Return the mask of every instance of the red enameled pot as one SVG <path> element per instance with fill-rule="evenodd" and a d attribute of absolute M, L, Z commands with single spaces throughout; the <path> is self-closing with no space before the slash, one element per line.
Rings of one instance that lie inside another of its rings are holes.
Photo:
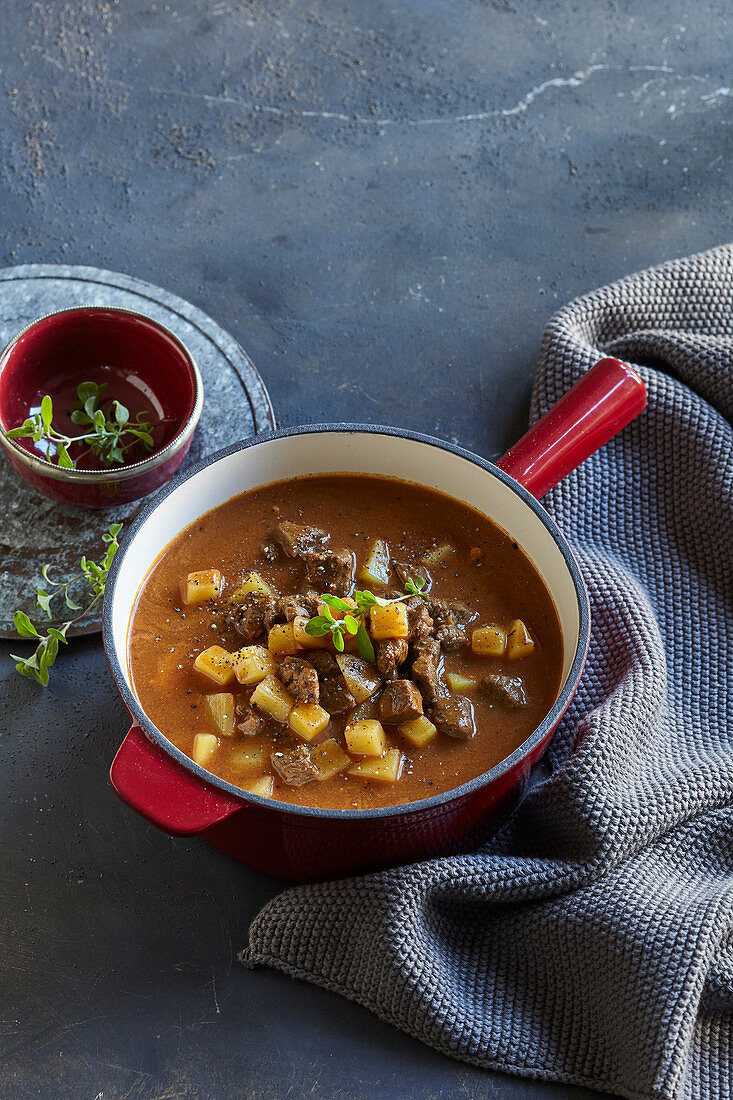
<path fill-rule="evenodd" d="M 169 330 L 150 318 L 128 310 L 105 307 L 82 307 L 52 313 L 34 322 L 12 340 L 0 357 L 0 443 L 12 467 L 32 488 L 61 503 L 92 508 L 128 503 L 157 489 L 172 477 L 188 452 L 203 404 L 203 385 L 198 368 L 184 346 Z M 46 459 L 40 446 L 29 439 L 10 439 L 6 432 L 22 424 L 29 415 L 40 411 L 42 397 L 49 393 L 54 403 L 53 425 L 71 438 L 82 430 L 71 421 L 68 411 L 77 399 L 76 387 L 85 380 L 106 385 L 102 406 L 115 398 L 128 408 L 133 419 L 141 412 L 153 425 L 154 450 L 147 454 L 141 447 L 137 461 L 106 467 L 86 457 L 86 468 L 66 469 Z"/>
<path fill-rule="evenodd" d="M 215 454 L 164 489 L 140 515 L 128 533 L 108 580 L 104 612 L 104 643 L 110 667 L 134 723 L 111 765 L 110 780 L 119 797 L 154 825 L 175 836 L 200 835 L 227 854 L 255 868 L 297 881 L 311 881 L 411 862 L 470 848 L 484 838 L 517 800 L 531 768 L 540 757 L 579 683 L 591 635 L 588 593 L 573 555 L 562 533 L 537 499 L 632 420 L 646 405 L 646 390 L 637 373 L 617 360 L 605 359 L 596 364 L 496 465 L 448 443 L 394 428 L 353 425 L 324 425 L 280 431 L 237 444 Z M 212 508 L 249 489 L 296 475 L 342 471 L 387 475 L 433 487 L 470 504 L 492 518 L 521 545 L 537 567 L 555 601 L 561 623 L 565 653 L 561 691 L 548 716 L 517 750 L 489 771 L 458 788 L 415 803 L 371 810 L 322 810 L 253 796 L 206 772 L 167 740 L 142 710 L 131 683 L 127 652 L 128 630 L 139 590 L 156 558 L 179 532 Z"/>

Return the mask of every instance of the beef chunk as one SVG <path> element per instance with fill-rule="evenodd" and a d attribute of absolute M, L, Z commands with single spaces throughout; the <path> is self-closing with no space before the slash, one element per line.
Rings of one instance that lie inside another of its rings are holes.
<path fill-rule="evenodd" d="M 227 619 L 243 638 L 246 644 L 250 644 L 257 640 L 266 630 L 266 624 L 270 619 L 276 607 L 276 598 L 257 591 L 253 591 L 247 594 L 242 602 L 231 606 L 227 612 Z"/>
<path fill-rule="evenodd" d="M 322 592 L 327 591 L 344 595 L 349 594 L 353 586 L 354 560 L 354 553 L 346 548 L 327 549 L 321 548 L 310 551 L 302 556 L 306 566 L 306 581 Z"/>
<path fill-rule="evenodd" d="M 416 564 L 392 560 L 392 566 L 404 586 L 409 578 L 415 581 L 421 578 L 424 582 L 423 591 L 428 591 L 431 586 L 432 580 L 430 574 L 425 566 L 420 564 Z"/>
<path fill-rule="evenodd" d="M 301 557 L 318 547 L 322 547 L 328 536 L 325 532 L 315 526 L 302 525 L 287 521 L 281 521 L 273 532 L 273 538 L 282 548 L 286 555 L 293 557 Z"/>
<path fill-rule="evenodd" d="M 340 669 L 333 655 L 325 650 L 316 650 L 309 652 L 308 662 L 315 668 L 321 681 L 327 678 L 340 675 Z"/>
<path fill-rule="evenodd" d="M 429 604 L 430 613 L 434 621 L 434 633 L 445 651 L 458 649 L 469 643 L 468 631 L 467 626 L 476 614 L 460 601 L 432 598 Z"/>
<path fill-rule="evenodd" d="M 319 702 L 319 683 L 317 671 L 308 661 L 292 656 L 286 656 L 280 663 L 279 668 L 280 678 L 292 695 L 300 702 L 308 704 L 314 704 Z"/>
<path fill-rule="evenodd" d="M 378 709 L 380 720 L 388 724 L 399 724 L 421 716 L 423 712 L 422 698 L 418 688 L 408 679 L 396 679 L 387 683 L 379 698 Z"/>
<path fill-rule="evenodd" d="M 440 660 L 440 643 L 435 639 L 429 636 L 424 636 L 417 639 L 412 646 L 412 652 L 414 656 L 412 667 L 412 677 L 418 684 L 424 701 L 433 702 L 443 691 L 438 668 Z"/>
<path fill-rule="evenodd" d="M 463 696 L 446 694 L 440 697 L 430 708 L 430 717 L 438 729 L 450 736 L 459 739 L 470 739 L 474 737 L 476 730 L 472 703 Z"/>
<path fill-rule="evenodd" d="M 344 713 L 356 705 L 356 701 L 339 671 L 337 675 L 328 676 L 320 680 L 320 705 L 331 715 Z"/>
<path fill-rule="evenodd" d="M 304 607 L 306 611 L 306 617 L 310 618 L 318 614 L 318 609 L 321 601 L 319 593 L 312 589 L 308 589 L 301 592 L 297 593 L 296 598 L 300 605 Z"/>
<path fill-rule="evenodd" d="M 408 617 L 409 636 L 411 640 L 429 635 L 433 632 L 434 623 L 425 600 L 419 596 L 414 596 L 405 601 Z"/>
<path fill-rule="evenodd" d="M 237 704 L 236 712 L 239 719 L 237 724 L 237 728 L 244 736 L 254 736 L 262 733 L 267 725 L 267 718 L 262 714 L 257 712 L 247 704 Z"/>
<path fill-rule="evenodd" d="M 318 599 L 309 593 L 280 596 L 273 599 L 271 607 L 266 611 L 264 618 L 264 626 L 268 630 L 277 623 L 288 623 L 299 617 L 309 619 L 317 613 Z"/>
<path fill-rule="evenodd" d="M 377 643 L 376 650 L 376 663 L 378 669 L 386 679 L 394 679 L 397 675 L 398 668 L 408 657 L 409 649 L 407 639 L 388 639 Z"/>
<path fill-rule="evenodd" d="M 277 601 L 277 612 L 282 622 L 291 622 L 297 617 L 311 618 L 316 612 L 318 600 L 314 601 L 310 596 L 302 594 L 280 596 Z"/>
<path fill-rule="evenodd" d="M 497 673 L 493 673 L 483 677 L 479 688 L 493 701 L 514 710 L 527 704 L 522 677 L 512 677 Z"/>
<path fill-rule="evenodd" d="M 299 787 L 317 778 L 318 770 L 311 760 L 309 752 L 305 745 L 299 745 L 295 750 L 287 754 L 278 752 L 271 754 L 270 760 L 273 768 L 283 780 L 287 784 L 294 787 Z"/>

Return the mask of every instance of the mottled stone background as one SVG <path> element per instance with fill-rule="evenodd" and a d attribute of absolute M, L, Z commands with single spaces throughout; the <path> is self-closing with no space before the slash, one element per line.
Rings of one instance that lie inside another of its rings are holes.
<path fill-rule="evenodd" d="M 674 0 L 571 2 L 502 0 L 302 1 L 196 0 L 44 3 L 2 0 L 0 15 L 0 266 L 31 263 L 89 264 L 134 275 L 169 289 L 207 312 L 243 345 L 262 374 L 282 425 L 335 418 L 397 423 L 452 439 L 494 458 L 522 431 L 540 336 L 550 314 L 567 299 L 638 268 L 722 242 L 731 237 L 731 4 Z M 254 911 L 282 885 L 230 862 L 201 843 L 166 839 L 120 804 L 105 784 L 109 762 L 127 726 L 97 641 L 78 641 L 45 694 L 16 676 L 7 660 L 0 704 L 2 1016 L 0 1094 L 99 1100 L 417 1098 L 581 1098 L 583 1090 L 521 1082 L 454 1064 L 387 1028 L 361 1009 L 274 973 L 244 971 L 232 961 Z"/>

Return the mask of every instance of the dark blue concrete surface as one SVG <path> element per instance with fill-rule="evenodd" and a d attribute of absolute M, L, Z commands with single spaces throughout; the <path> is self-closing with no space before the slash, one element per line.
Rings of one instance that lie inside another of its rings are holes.
<path fill-rule="evenodd" d="M 651 0 L 585 3 L 495 0 L 291 2 L 280 0 L 4 2 L 0 6 L 0 264 L 40 262 L 89 263 L 134 274 L 168 287 L 207 311 L 242 341 L 268 384 L 281 425 L 333 419 L 393 422 L 454 439 L 493 458 L 522 430 L 540 337 L 549 314 L 570 297 L 643 266 L 716 244 L 731 237 L 731 95 L 729 73 L 731 4 Z M 2 1016 L 0 1095 L 13 1097 L 158 1100 L 240 1098 L 535 1097 L 539 1100 L 590 1097 L 584 1090 L 518 1081 L 451 1063 L 338 998 L 266 971 L 246 972 L 233 961 L 251 916 L 281 885 L 234 864 L 199 842 L 174 841 L 156 832 L 117 802 L 106 784 L 106 769 L 127 725 L 97 642 L 76 643 L 45 693 L 14 675 L 3 644 L 0 723 Z"/>

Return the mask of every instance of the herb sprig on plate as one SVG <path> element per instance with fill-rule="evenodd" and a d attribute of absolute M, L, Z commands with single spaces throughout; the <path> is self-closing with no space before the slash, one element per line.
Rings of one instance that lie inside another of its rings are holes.
<path fill-rule="evenodd" d="M 56 660 L 60 644 L 68 644 L 66 635 L 70 627 L 86 616 L 104 594 L 108 573 L 118 549 L 118 537 L 122 529 L 122 523 L 113 523 L 101 537 L 106 546 L 106 552 L 99 562 L 90 561 L 84 555 L 80 561 L 80 572 L 67 580 L 55 580 L 50 576 L 48 564 L 43 566 L 42 575 L 49 589 L 36 589 L 36 605 L 52 619 L 51 601 L 62 595 L 66 608 L 72 611 L 81 611 L 78 615 L 66 621 L 59 627 L 49 627 L 47 633 L 41 634 L 27 614 L 18 610 L 14 616 L 15 628 L 20 637 L 39 640 L 36 649 L 29 658 L 11 654 L 12 659 L 16 661 L 16 669 L 21 675 L 33 678 L 44 687 L 49 683 L 49 670 Z M 85 580 L 94 596 L 84 608 L 72 598 L 69 590 L 80 580 Z"/>
<path fill-rule="evenodd" d="M 78 401 L 69 409 L 71 422 L 87 429 L 78 436 L 68 436 L 53 426 L 53 401 L 48 393 L 43 397 L 39 411 L 26 419 L 23 424 L 6 432 L 11 439 L 32 438 L 34 442 L 46 442 L 46 459 L 52 463 L 55 450 L 56 465 L 63 468 L 74 469 L 82 458 L 91 453 L 97 457 L 103 465 L 124 464 L 126 451 L 139 444 L 149 451 L 154 447 L 153 424 L 146 418 L 148 414 L 141 412 L 131 421 L 129 409 L 117 400 L 112 400 L 106 408 L 102 408 L 100 401 L 108 385 L 86 381 L 77 386 Z M 70 450 L 84 444 L 85 448 L 72 457 Z"/>
<path fill-rule="evenodd" d="M 323 613 L 311 618 L 306 625 L 306 632 L 313 637 L 323 637 L 330 633 L 335 649 L 339 652 L 344 652 L 346 635 L 355 636 L 358 652 L 362 658 L 373 663 L 376 658 L 373 644 L 368 632 L 366 621 L 370 608 L 375 605 L 386 606 L 404 601 L 414 595 L 421 595 L 426 583 L 425 578 L 419 577 L 415 580 L 408 578 L 405 583 L 405 594 L 389 599 L 377 596 L 369 590 L 358 590 L 354 592 L 353 603 L 339 597 L 326 593 L 319 596 L 323 606 Z M 333 609 L 344 613 L 342 618 L 337 619 L 333 614 Z"/>

